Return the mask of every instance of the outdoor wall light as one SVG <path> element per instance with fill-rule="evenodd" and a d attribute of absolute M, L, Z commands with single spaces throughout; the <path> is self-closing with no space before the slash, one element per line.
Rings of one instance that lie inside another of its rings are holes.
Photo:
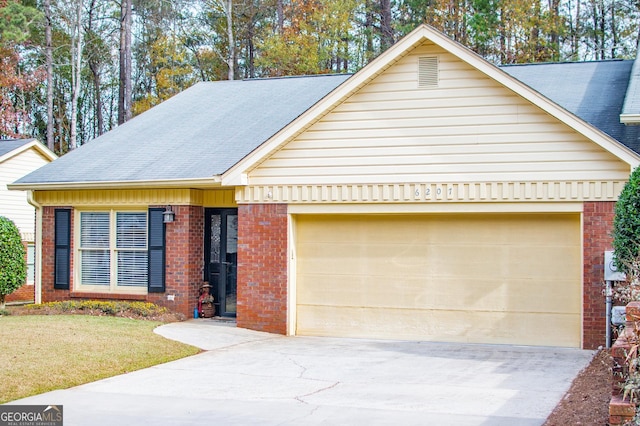
<path fill-rule="evenodd" d="M 164 212 L 163 213 L 163 223 L 170 223 L 174 222 L 175 218 L 175 212 L 172 211 L 171 206 L 167 206 Z"/>

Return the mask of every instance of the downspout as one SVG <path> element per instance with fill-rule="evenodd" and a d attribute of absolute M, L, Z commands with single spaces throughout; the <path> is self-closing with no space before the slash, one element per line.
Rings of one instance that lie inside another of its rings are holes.
<path fill-rule="evenodd" d="M 612 298 L 613 292 L 612 281 L 606 280 L 606 286 L 605 295 L 606 299 L 605 303 L 606 315 L 606 349 L 610 349 L 611 345 L 612 309 Z"/>
<path fill-rule="evenodd" d="M 34 283 L 35 287 L 34 295 L 35 299 L 35 304 L 41 304 L 42 302 L 41 267 L 42 263 L 42 206 L 35 199 L 34 192 L 30 189 L 27 193 L 27 202 L 34 207 L 36 213 L 35 236 L 35 263 L 34 267 L 35 271 Z"/>

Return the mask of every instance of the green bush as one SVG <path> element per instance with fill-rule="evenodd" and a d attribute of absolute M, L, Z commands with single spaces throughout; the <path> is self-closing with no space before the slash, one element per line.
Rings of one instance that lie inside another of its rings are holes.
<path fill-rule="evenodd" d="M 93 314 L 98 314 L 114 316 L 125 316 L 130 315 L 144 317 L 151 317 L 164 314 L 169 313 L 169 309 L 150 303 L 144 302 L 109 301 L 87 300 L 82 300 L 78 301 L 65 301 L 51 302 L 35 305 L 36 304 L 26 305 L 27 309 L 32 309 L 36 310 L 43 309 L 48 309 L 61 312 L 76 312 L 81 311 Z"/>
<path fill-rule="evenodd" d="M 633 277 L 639 266 L 638 260 L 640 237 L 640 167 L 637 167 L 630 176 L 629 180 L 625 185 L 616 204 L 613 231 L 613 243 L 616 259 L 616 265 L 619 270 Z"/>
<path fill-rule="evenodd" d="M 11 220 L 5 217 L 0 216 L 0 309 L 5 309 L 5 297 L 19 288 L 25 283 L 27 270 L 25 256 L 25 249 L 22 243 L 19 230 Z"/>

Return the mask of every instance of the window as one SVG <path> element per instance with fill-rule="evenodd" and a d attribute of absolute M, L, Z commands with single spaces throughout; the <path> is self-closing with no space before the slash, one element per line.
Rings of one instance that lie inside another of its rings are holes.
<path fill-rule="evenodd" d="M 27 284 L 33 285 L 35 281 L 35 245 L 32 243 L 28 243 L 27 246 Z"/>
<path fill-rule="evenodd" d="M 105 291 L 146 293 L 148 278 L 147 223 L 147 212 L 114 211 L 79 212 L 79 246 L 78 250 L 79 270 L 79 289 L 95 291 Z"/>

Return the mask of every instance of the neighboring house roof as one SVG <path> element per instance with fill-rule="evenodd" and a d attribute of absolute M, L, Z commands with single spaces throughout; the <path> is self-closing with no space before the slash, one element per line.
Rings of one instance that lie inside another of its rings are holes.
<path fill-rule="evenodd" d="M 500 67 L 506 72 L 552 100 L 559 105 L 611 136 L 636 152 L 640 153 L 640 127 L 626 125 L 620 122 L 620 114 L 632 76 L 633 61 L 608 61 L 535 64 L 516 65 Z M 637 93 L 637 102 L 640 103 L 640 93 Z"/>
<path fill-rule="evenodd" d="M 29 149 L 34 148 L 45 157 L 52 161 L 58 157 L 41 143 L 35 139 L 31 138 L 32 139 L 0 139 L 0 163 Z"/>
<path fill-rule="evenodd" d="M 315 76 L 199 83 L 126 123 L 19 180 L 11 187 L 17 189 L 31 188 L 135 186 L 157 184 L 167 185 L 188 183 L 192 186 L 217 184 L 236 185 L 246 182 L 246 173 L 341 102 L 395 63 L 414 47 L 426 41 L 433 42 L 555 117 L 634 167 L 640 162 L 640 156 L 630 149 L 640 149 L 637 131 L 619 124 L 618 114 L 622 111 L 622 102 L 631 70 L 631 61 L 533 65 L 505 67 L 505 72 L 458 43 L 429 27 L 421 26 L 354 75 Z M 572 67 L 572 71 L 590 78 L 578 78 L 575 74 L 555 75 L 559 66 Z"/>
<path fill-rule="evenodd" d="M 65 155 L 55 162 L 19 180 L 18 183 L 79 182 L 116 182 L 129 181 L 138 182 L 207 179 L 210 186 L 214 176 L 222 174 L 256 147 L 267 140 L 349 77 L 345 75 L 315 76 L 314 77 L 261 79 L 199 83 L 124 124 Z"/>
<path fill-rule="evenodd" d="M 640 124 L 640 55 L 638 55 L 634 63 L 629 80 L 629 83 L 623 108 L 620 118 L 620 122 L 627 124 Z"/>

